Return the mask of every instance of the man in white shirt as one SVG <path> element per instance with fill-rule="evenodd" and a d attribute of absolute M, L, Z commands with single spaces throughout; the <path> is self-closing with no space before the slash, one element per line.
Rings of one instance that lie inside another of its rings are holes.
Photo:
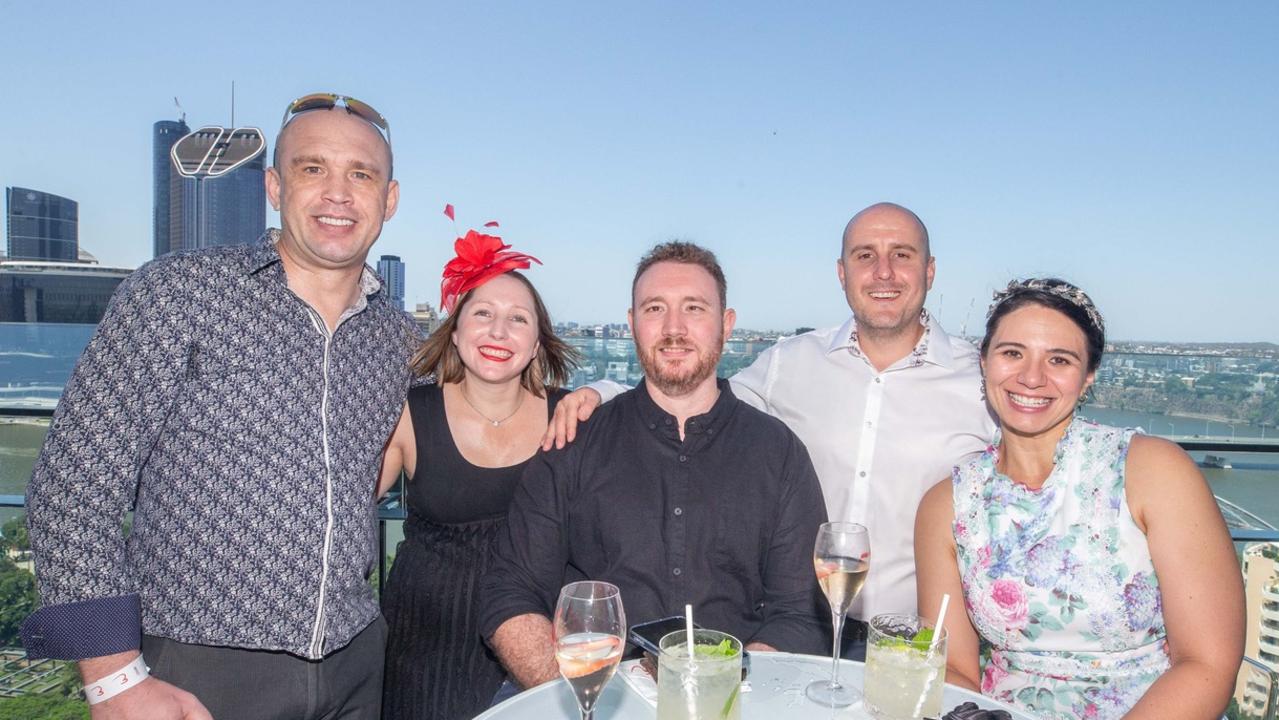
<path fill-rule="evenodd" d="M 780 340 L 730 380 L 735 396 L 783 420 L 807 446 L 820 479 L 830 518 L 864 524 L 870 530 L 872 563 L 867 582 L 849 614 L 864 620 L 883 612 L 916 612 L 913 529 L 916 510 L 925 490 L 946 476 L 961 459 L 984 448 L 993 436 L 994 426 L 981 395 L 978 353 L 968 341 L 948 336 L 923 307 L 936 270 L 925 226 L 912 211 L 891 203 L 877 203 L 856 214 L 845 227 L 837 273 L 853 315 L 843 325 Z M 611 399 L 619 385 L 595 382 L 561 401 L 543 446 L 573 440 L 576 421 L 588 418 L 606 392 Z"/>

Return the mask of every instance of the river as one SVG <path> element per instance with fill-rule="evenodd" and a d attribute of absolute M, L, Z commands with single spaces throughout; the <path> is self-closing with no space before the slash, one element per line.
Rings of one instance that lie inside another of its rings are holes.
<path fill-rule="evenodd" d="M 1279 527 L 1279 452 L 1262 454 L 1254 453 L 1224 453 L 1233 465 L 1233 469 L 1203 468 L 1204 475 L 1216 494 L 1252 512 Z M 9 422 L 0 421 L 0 494 L 23 494 L 47 426 L 41 423 L 27 421 Z M 1175 424 L 1178 436 L 1183 434 L 1182 427 L 1193 431 L 1204 427 L 1204 421 L 1174 416 L 1154 416 L 1101 409 L 1085 409 L 1084 415 L 1103 423 L 1118 425 L 1139 426 L 1164 434 L 1168 432 L 1167 423 Z M 1261 429 L 1238 424 L 1235 437 L 1261 437 Z M 1208 428 L 1216 436 L 1229 436 L 1230 429 L 1214 422 Z M 1204 453 L 1191 453 L 1197 461 L 1202 461 Z M 11 516 L 14 511 L 0 511 L 4 518 Z M 1274 429 L 1267 429 L 1273 435 Z"/>

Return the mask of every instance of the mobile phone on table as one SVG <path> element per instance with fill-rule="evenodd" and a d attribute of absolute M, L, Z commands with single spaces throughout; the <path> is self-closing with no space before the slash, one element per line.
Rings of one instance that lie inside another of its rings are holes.
<path fill-rule="evenodd" d="M 662 638 L 673 632 L 685 630 L 685 618 L 681 616 L 672 616 L 631 626 L 628 633 L 630 641 L 636 646 L 656 658 L 660 653 L 659 643 Z M 694 624 L 694 629 L 701 629 L 698 625 Z"/>
<path fill-rule="evenodd" d="M 681 616 L 670 617 L 638 624 L 630 628 L 628 633 L 630 642 L 649 656 L 652 666 L 649 672 L 656 676 L 656 659 L 660 654 L 660 639 L 673 632 L 686 630 L 685 618 Z M 750 667 L 750 654 L 743 649 L 742 658 L 742 677 L 744 681 L 748 675 Z M 695 622 L 694 629 L 702 629 Z"/>

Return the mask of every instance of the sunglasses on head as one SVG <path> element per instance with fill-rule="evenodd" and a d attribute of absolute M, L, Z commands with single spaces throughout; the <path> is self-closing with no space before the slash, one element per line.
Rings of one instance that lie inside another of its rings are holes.
<path fill-rule="evenodd" d="M 389 147 L 390 135 L 389 124 L 383 115 L 366 103 L 348 96 L 331 93 L 313 93 L 294 100 L 286 109 L 281 125 L 281 130 L 297 115 L 309 111 L 322 109 L 327 110 L 341 105 L 346 111 L 373 125 L 381 131 Z"/>

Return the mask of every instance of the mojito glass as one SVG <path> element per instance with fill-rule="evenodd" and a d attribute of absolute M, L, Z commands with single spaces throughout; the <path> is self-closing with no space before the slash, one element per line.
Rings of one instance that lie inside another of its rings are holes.
<path fill-rule="evenodd" d="M 924 717 L 941 717 L 945 675 L 947 638 L 944 627 L 934 647 L 930 647 L 935 629 L 930 621 L 911 614 L 886 614 L 874 616 L 869 623 L 863 691 L 865 709 L 878 720 L 917 720 Z"/>
<path fill-rule="evenodd" d="M 694 631 L 694 652 L 690 658 L 685 630 L 663 636 L 659 644 L 657 720 L 740 720 L 740 689 L 742 677 L 742 643 L 727 633 L 699 629 Z"/>

